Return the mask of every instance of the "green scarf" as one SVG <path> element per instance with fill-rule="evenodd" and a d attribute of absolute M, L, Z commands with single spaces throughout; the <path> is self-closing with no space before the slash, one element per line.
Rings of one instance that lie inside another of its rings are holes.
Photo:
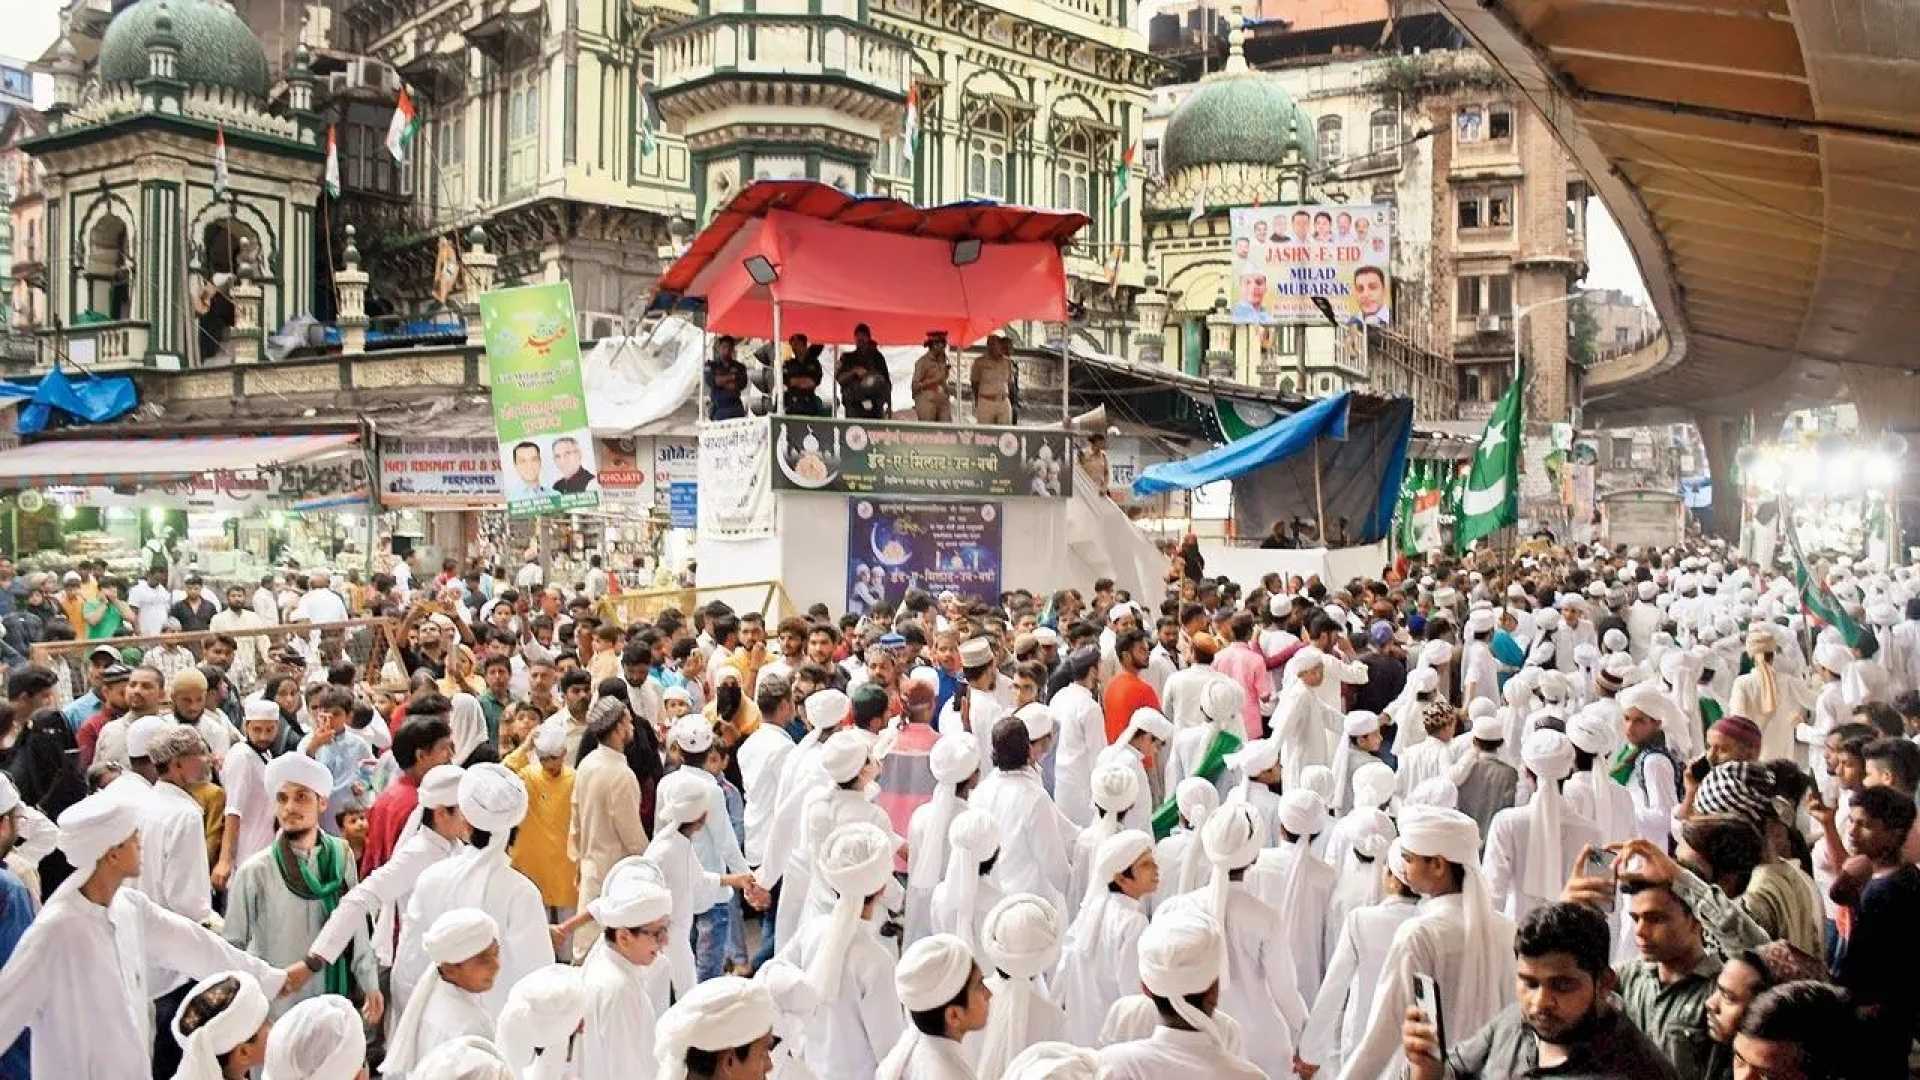
<path fill-rule="evenodd" d="M 1642 748 L 1629 743 L 1623 745 L 1614 755 L 1612 761 L 1611 778 L 1624 787 L 1629 783 Z"/>
<path fill-rule="evenodd" d="M 1216 730 L 1192 775 L 1211 781 L 1215 780 L 1225 768 L 1224 757 L 1237 751 L 1243 742 L 1239 737 L 1223 730 Z M 1152 822 L 1155 839 L 1162 839 L 1171 834 L 1180 820 L 1176 792 L 1169 792 L 1167 798 L 1154 812 Z"/>
<path fill-rule="evenodd" d="M 298 857 L 287 843 L 284 833 L 277 834 L 274 843 L 274 858 L 284 884 L 298 899 L 319 901 L 324 920 L 332 915 L 346 889 L 344 868 L 350 858 L 348 844 L 343 840 L 320 831 L 313 859 L 309 862 Z M 350 945 L 324 972 L 324 991 L 330 994 L 348 995 L 352 984 L 350 965 L 351 951 Z"/>

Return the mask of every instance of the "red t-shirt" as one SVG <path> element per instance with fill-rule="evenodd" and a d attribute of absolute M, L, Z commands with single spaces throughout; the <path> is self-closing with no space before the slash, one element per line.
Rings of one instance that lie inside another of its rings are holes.
<path fill-rule="evenodd" d="M 377 797 L 369 812 L 366 838 L 359 866 L 359 873 L 362 881 L 392 857 L 400 835 L 419 798 L 418 782 L 411 774 L 403 772 Z"/>
<path fill-rule="evenodd" d="M 1150 684 L 1136 674 L 1123 670 L 1110 681 L 1104 693 L 1103 701 L 1106 735 L 1109 744 L 1114 743 L 1124 731 L 1134 712 L 1143 707 L 1160 708 L 1160 703 L 1157 694 Z"/>

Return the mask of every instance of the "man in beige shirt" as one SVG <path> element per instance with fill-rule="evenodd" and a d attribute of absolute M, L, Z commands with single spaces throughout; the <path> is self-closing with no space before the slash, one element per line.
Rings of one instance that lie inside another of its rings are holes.
<path fill-rule="evenodd" d="M 619 698 L 606 698 L 596 703 L 588 717 L 587 734 L 598 742 L 576 765 L 567 853 L 580 866 L 579 909 L 583 911 L 598 897 L 607 873 L 621 858 L 644 853 L 649 840 L 640 816 L 642 790 L 623 753 L 635 736 L 631 712 Z M 575 937 L 576 958 L 583 959 L 596 931 L 584 926 Z"/>
<path fill-rule="evenodd" d="M 970 379 L 974 397 L 975 419 L 977 423 L 1003 425 L 1012 423 L 1011 393 L 1014 370 L 1009 339 L 1000 334 L 987 338 L 985 353 L 973 361 L 970 372 Z"/>
<path fill-rule="evenodd" d="M 947 334 L 943 331 L 930 331 L 926 341 L 926 351 L 916 361 L 912 377 L 912 388 L 916 420 L 927 422 L 951 422 L 953 418 L 948 384 L 952 369 L 947 354 Z"/>

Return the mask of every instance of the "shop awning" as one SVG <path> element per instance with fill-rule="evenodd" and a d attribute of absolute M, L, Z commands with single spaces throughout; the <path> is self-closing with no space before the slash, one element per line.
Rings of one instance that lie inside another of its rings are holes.
<path fill-rule="evenodd" d="M 111 486 L 136 485 L 209 473 L 257 470 L 311 461 L 357 446 L 357 433 L 341 433 L 277 436 L 146 438 L 135 437 L 45 440 L 0 453 L 0 489 L 22 489 L 48 485 Z"/>

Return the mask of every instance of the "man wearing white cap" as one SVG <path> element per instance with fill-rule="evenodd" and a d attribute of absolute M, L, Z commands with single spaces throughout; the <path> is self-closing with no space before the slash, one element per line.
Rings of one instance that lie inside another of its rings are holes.
<path fill-rule="evenodd" d="M 745 875 L 750 869 L 728 815 L 727 798 L 709 765 L 709 758 L 715 755 L 716 734 L 713 725 L 704 715 L 689 715 L 674 722 L 667 738 L 682 763 L 673 773 L 685 773 L 705 788 L 707 805 L 706 821 L 716 823 L 716 827 L 697 829 L 691 839 L 701 867 L 713 873 Z M 730 894 L 723 894 L 717 904 L 695 914 L 697 940 L 696 960 L 699 978 L 709 978 L 722 972 L 729 933 Z"/>
<path fill-rule="evenodd" d="M 263 1077 L 278 1080 L 357 1080 L 365 1076 L 366 1041 L 361 1015 L 345 997 L 327 994 L 302 1000 L 274 1022 L 269 1037 Z"/>
<path fill-rule="evenodd" d="M 1257 817 L 1245 803 L 1228 802 L 1209 818 L 1201 833 L 1201 842 L 1213 871 L 1206 886 L 1169 901 L 1155 914 L 1156 922 L 1179 910 L 1199 909 L 1218 921 L 1226 936 L 1226 969 L 1221 973 L 1220 1006 L 1250 1031 L 1261 1034 L 1248 1048 L 1253 1062 L 1272 1076 L 1284 1076 L 1291 1070 L 1294 1038 L 1304 1026 L 1307 1011 L 1288 943 L 1273 932 L 1286 920 L 1255 893 L 1245 876 L 1267 842 Z M 1287 921 L 1298 913 L 1288 912 Z"/>
<path fill-rule="evenodd" d="M 1222 804 L 1219 792 L 1212 782 L 1199 777 L 1190 777 L 1176 785 L 1174 802 L 1178 820 L 1173 830 L 1155 844 L 1156 862 L 1164 869 L 1168 887 L 1163 895 L 1172 896 L 1198 888 L 1204 879 L 1207 870 L 1203 852 L 1199 846 L 1199 831 L 1207 818 Z M 1154 905 L 1151 899 L 1147 906 L 1150 912 Z"/>
<path fill-rule="evenodd" d="M 581 1029 L 586 1017 L 588 1001 L 579 967 L 548 963 L 512 984 L 497 1022 L 495 1042 L 503 1058 L 518 1071 L 521 1080 L 573 1080 L 578 1074 L 575 1067 L 577 1042 L 583 1034 Z"/>
<path fill-rule="evenodd" d="M 1476 700 L 1490 700 L 1498 703 L 1501 698 L 1498 677 L 1498 664 L 1491 650 L 1492 637 L 1496 628 L 1494 614 L 1490 608 L 1479 608 L 1469 613 L 1464 628 L 1466 640 L 1461 669 L 1461 702 L 1469 706 Z"/>
<path fill-rule="evenodd" d="M 1160 870 L 1155 861 L 1151 834 L 1127 830 L 1105 840 L 1096 851 L 1088 888 L 1063 942 L 1058 973 L 1053 983 L 1067 1006 L 1066 1040 L 1083 1045 L 1093 1045 L 1097 1040 L 1111 1004 L 1134 991 L 1139 982 L 1137 942 L 1149 923 L 1142 902 L 1159 887 Z"/>
<path fill-rule="evenodd" d="M 278 706 L 273 700 L 247 701 L 242 726 L 243 739 L 228 747 L 218 773 L 226 795 L 224 827 L 219 855 L 213 874 L 213 885 L 224 889 L 233 869 L 270 844 L 276 831 L 272 795 L 265 786 L 265 769 L 273 757 L 280 721 Z"/>
<path fill-rule="evenodd" d="M 462 771 L 461 766 L 446 764 L 433 767 L 420 782 L 417 808 L 406 825 L 392 857 L 345 893 L 308 949 L 308 967 L 317 969 L 334 962 L 371 920 L 373 952 L 383 966 L 393 968 L 400 917 L 415 886 L 425 871 L 462 849 L 471 829 L 456 804 Z M 401 986 L 396 978 L 393 989 L 396 1002 L 408 1001 L 413 985 Z"/>
<path fill-rule="evenodd" d="M 1118 602 L 1107 608 L 1105 625 L 1099 639 L 1101 682 L 1103 686 L 1110 682 L 1122 669 L 1118 646 L 1119 638 L 1126 632 L 1140 629 L 1139 615 L 1136 608 L 1129 602 Z"/>
<path fill-rule="evenodd" d="M 1403 815 L 1399 843 L 1406 859 L 1406 882 L 1425 898 L 1419 913 L 1400 928 L 1387 952 L 1363 1036 L 1341 1066 L 1340 1080 L 1370 1080 L 1388 1074 L 1402 1061 L 1401 1026 L 1410 1001 L 1413 975 L 1422 974 L 1435 979 L 1449 1032 L 1477 1031 L 1513 998 L 1513 923 L 1493 910 L 1479 866 L 1480 831 L 1472 818 L 1457 811 L 1427 808 Z"/>
<path fill-rule="evenodd" d="M 357 869 L 348 843 L 319 829 L 319 820 L 334 783 L 326 766 L 303 754 L 292 753 L 276 758 L 266 771 L 266 787 L 273 794 L 279 831 L 272 844 L 235 869 L 229 892 L 223 933 L 230 942 L 273 964 L 305 964 L 309 947 L 344 893 L 357 883 Z M 297 1001 L 322 993 L 347 995 L 356 990 L 365 995 L 366 1021 L 378 1024 L 384 1008 L 374 957 L 364 924 L 356 930 L 351 959 L 328 964 L 304 990 L 275 1005 L 275 1017 Z"/>
<path fill-rule="evenodd" d="M 1685 722 L 1676 705 L 1654 682 L 1643 682 L 1623 690 L 1618 699 L 1624 711 L 1623 733 L 1626 745 L 1615 755 L 1613 774 L 1625 784 L 1634 803 L 1638 835 L 1664 849 L 1668 841 L 1673 811 L 1682 797 L 1679 776 L 1683 765 L 1675 759 L 1668 745 L 1664 729 Z"/>
<path fill-rule="evenodd" d="M 138 1077 L 151 1075 L 152 1026 L 150 972 L 163 969 L 195 979 L 233 968 L 249 973 L 269 993 L 279 993 L 291 974 L 296 986 L 307 977 L 303 965 L 280 971 L 234 948 L 209 931 L 157 905 L 137 889 L 123 889 L 140 871 L 140 803 L 115 792 L 103 792 L 78 802 L 59 815 L 58 847 L 74 870 L 47 901 L 0 970 L 0 1046 L 11 1046 L 24 1029 L 31 1028 L 33 1080 L 66 1080 L 78 1077 Z"/>
<path fill-rule="evenodd" d="M 1137 795 L 1133 803 L 1122 815 L 1123 827 L 1151 831 L 1157 785 L 1147 767 L 1147 761 L 1163 761 L 1173 735 L 1172 723 L 1157 708 L 1143 707 L 1135 711 L 1115 742 L 1101 751 L 1096 760 L 1096 770 L 1113 765 L 1124 767 L 1133 773 L 1137 784 Z"/>
<path fill-rule="evenodd" d="M 907 1011 L 909 1024 L 876 1068 L 875 1080 L 973 1080 L 975 1074 L 959 1041 L 967 1034 L 982 1029 L 988 1021 L 991 995 L 984 985 L 981 971 L 966 943 L 951 935 L 937 933 L 912 945 L 902 956 L 894 972 L 894 985 L 901 1003 Z"/>
<path fill-rule="evenodd" d="M 590 951 L 582 970 L 588 1000 L 586 1031 L 580 1054 L 580 1080 L 619 1080 L 647 1073 L 654 1061 L 655 1007 L 647 988 L 646 970 L 656 963 L 669 932 L 673 896 L 666 888 L 635 874 L 624 873 L 610 877 L 601 895 L 588 905 L 588 912 L 602 929 L 603 945 Z"/>
<path fill-rule="evenodd" d="M 1263 850 L 1244 878 L 1249 891 L 1285 917 L 1276 936 L 1281 937 L 1294 966 L 1295 984 L 1304 996 L 1311 996 L 1320 985 L 1323 967 L 1332 943 L 1328 915 L 1339 872 L 1314 852 L 1313 843 L 1330 825 L 1325 803 L 1314 792 L 1296 788 L 1281 797 L 1277 810 L 1280 845 Z"/>
<path fill-rule="evenodd" d="M 948 857 L 944 875 L 934 888 L 930 902 L 930 931 L 958 936 L 970 949 L 978 949 L 980 925 L 988 912 L 1002 897 L 1002 890 L 990 874 L 1001 849 L 999 825 L 979 811 L 969 810 L 955 817 L 950 825 L 946 845 Z"/>
<path fill-rule="evenodd" d="M 959 652 L 963 679 L 941 710 L 936 723 L 937 730 L 941 736 L 970 733 L 979 743 L 982 768 L 986 768 L 990 755 L 991 734 L 999 720 L 1008 713 L 1006 707 L 993 692 L 998 674 L 993 663 L 992 645 L 985 637 L 975 637 L 960 643 Z"/>
<path fill-rule="evenodd" d="M 930 907 L 933 891 L 946 867 L 947 831 L 952 821 L 969 806 L 966 798 L 979 778 L 979 760 L 975 740 L 965 736 L 941 736 L 929 754 L 929 764 L 937 785 L 933 799 L 914 810 L 907 831 L 909 867 L 906 891 L 904 941 L 909 945 L 931 932 Z"/>
<path fill-rule="evenodd" d="M 1058 748 L 1054 770 L 1054 796 L 1063 813 L 1077 826 L 1084 826 L 1092 820 L 1090 788 L 1095 759 L 1106 744 L 1105 721 L 1101 703 L 1095 696 L 1099 678 L 1097 656 L 1091 649 L 1082 649 L 1068 656 L 1063 665 L 1066 682 L 1047 702 L 1059 729 Z M 983 770 L 990 759 L 989 754 L 983 760 Z"/>
<path fill-rule="evenodd" d="M 810 796 L 803 808 L 802 842 L 815 859 L 825 839 L 841 826 L 861 820 L 892 833 L 892 818 L 868 793 L 878 775 L 880 759 L 892 738 L 890 734 L 878 740 L 866 731 L 854 728 L 837 731 L 825 741 L 816 759 L 833 785 Z M 792 896 L 795 903 L 804 900 L 807 918 L 824 916 L 833 909 L 835 893 L 816 875 L 807 894 Z M 896 910 L 904 903 L 902 894 L 890 895 L 885 906 Z"/>
<path fill-rule="evenodd" d="M 1803 697 L 1811 697 L 1812 701 L 1806 722 L 1795 727 L 1795 738 L 1805 749 L 1796 748 L 1796 759 L 1807 759 L 1823 799 L 1836 797 L 1831 775 L 1826 767 L 1825 755 L 1816 751 L 1823 749 L 1830 733 L 1851 720 L 1852 708 L 1846 697 L 1843 678 L 1854 658 L 1852 651 L 1839 642 L 1827 641 L 1815 645 L 1812 666 L 1812 680 L 1818 683 L 1818 691 L 1803 692 Z M 1763 756 L 1768 735 L 1766 725 L 1762 725 Z"/>
<path fill-rule="evenodd" d="M 1636 663 L 1646 659 L 1654 637 L 1665 617 L 1655 601 L 1659 594 L 1659 587 L 1651 579 L 1637 583 L 1634 603 L 1630 606 L 1624 616 L 1629 642 L 1629 651 Z"/>
<path fill-rule="evenodd" d="M 1235 802 L 1245 803 L 1254 810 L 1260 825 L 1263 846 L 1272 842 L 1277 835 L 1276 818 L 1280 791 L 1283 786 L 1284 772 L 1281 762 L 1280 737 L 1277 733 L 1266 738 L 1253 740 L 1224 758 L 1226 767 L 1239 777 L 1239 782 L 1228 794 L 1223 804 Z"/>
<path fill-rule="evenodd" d="M 1569 875 L 1572 856 L 1589 845 L 1597 851 L 1602 841 L 1596 824 L 1571 809 L 1561 790 L 1574 768 L 1576 749 L 1563 733 L 1544 728 L 1530 732 L 1522 742 L 1522 759 L 1534 787 L 1530 803 L 1496 812 L 1486 835 L 1482 866 L 1491 902 L 1517 924 L 1534 908 L 1557 901 Z"/>
<path fill-rule="evenodd" d="M 1406 881 L 1407 868 L 1398 839 L 1387 846 L 1368 869 L 1379 878 L 1381 896 L 1377 903 L 1350 910 L 1343 919 L 1319 990 L 1296 1052 L 1304 1064 L 1320 1068 L 1335 1065 L 1328 1075 L 1337 1073 L 1338 1060 L 1355 1049 L 1366 1025 L 1387 953 L 1401 925 L 1418 913 L 1418 898 Z"/>
<path fill-rule="evenodd" d="M 1036 702 L 1022 707 L 1015 715 L 1003 719 L 992 732 L 993 772 L 984 778 L 969 799 L 970 805 L 995 821 L 1002 834 L 1002 855 L 996 871 L 1000 882 L 1008 892 L 1032 892 L 1064 907 L 1065 891 L 1070 887 L 1072 845 L 1078 830 L 1058 808 L 1043 786 L 1038 767 L 1052 742 L 1053 722 L 1049 709 Z"/>
<path fill-rule="evenodd" d="M 695 835 L 710 824 L 707 785 L 685 770 L 677 770 L 663 778 L 656 791 L 655 833 L 644 854 L 661 870 L 674 901 L 665 963 L 648 976 L 649 986 L 658 990 L 653 1000 L 668 1001 L 665 991 L 668 981 L 676 997 L 689 992 L 698 980 L 691 940 L 695 915 L 729 899 L 729 888 L 748 886 L 752 876 L 744 871 L 726 874 L 708 871 L 701 865 L 692 843 Z"/>
<path fill-rule="evenodd" d="M 1124 829 L 1151 831 L 1150 815 L 1144 822 L 1128 820 L 1138 816 L 1132 812 L 1145 801 L 1143 783 L 1132 768 L 1116 760 L 1110 759 L 1095 773 L 1093 795 L 1097 816 L 1093 823 L 1081 831 L 1075 841 L 1072 871 L 1065 910 L 1071 916 L 1087 888 L 1095 853 L 1104 840 Z"/>
<path fill-rule="evenodd" d="M 1283 775 L 1297 778 L 1308 765 L 1328 765 L 1331 759 L 1331 740 L 1343 727 L 1343 715 L 1325 703 L 1317 690 L 1327 677 L 1324 656 L 1315 646 L 1307 646 L 1295 653 L 1295 661 L 1301 665 L 1299 675 L 1282 690 L 1276 700 L 1270 723 L 1270 737 L 1278 742 Z"/>
<path fill-rule="evenodd" d="M 472 906 L 488 912 L 499 926 L 501 970 L 493 988 L 483 995 L 488 1009 L 501 1009 L 509 986 L 552 960 L 553 946 L 539 889 L 509 863 L 509 837 L 527 814 L 527 792 L 521 780 L 504 766 L 486 762 L 466 769 L 457 786 L 457 807 L 470 827 L 470 845 L 428 868 L 420 876 L 408 901 L 395 956 L 393 983 L 395 990 L 416 985 L 428 965 L 422 935 L 444 912 Z"/>
<path fill-rule="evenodd" d="M 1225 934 L 1218 920 L 1199 910 L 1170 910 L 1158 916 L 1139 939 L 1140 984 L 1159 1008 L 1159 1025 L 1148 1038 L 1110 1045 L 1098 1052 L 1105 1080 L 1165 1080 L 1172 1077 L 1262 1078 L 1287 1076 L 1291 1071 L 1291 1061 L 1279 1071 L 1265 1070 L 1225 1048 L 1215 1011 L 1221 1004 Z"/>
<path fill-rule="evenodd" d="M 833 782 L 819 763 L 823 740 L 848 720 L 852 702 L 844 692 L 829 687 L 817 690 L 805 699 L 803 709 L 809 729 L 784 760 L 777 806 L 766 842 L 764 859 L 753 871 L 757 887 L 769 891 L 782 882 L 782 895 L 792 899 L 778 905 L 774 916 L 776 947 L 784 946 L 798 930 L 808 907 L 803 901 L 810 891 L 812 872 L 807 851 L 802 841 L 806 805 L 815 793 L 832 788 Z"/>
<path fill-rule="evenodd" d="M 1334 796 L 1329 804 L 1330 811 L 1342 816 L 1354 807 L 1353 776 L 1368 765 L 1384 764 L 1377 754 L 1383 744 L 1380 716 L 1364 709 L 1345 714 L 1341 741 L 1335 753 L 1332 769 L 1335 780 Z"/>
<path fill-rule="evenodd" d="M 777 1014 L 771 991 L 757 982 L 729 975 L 705 982 L 665 1012 L 656 1028 L 657 1080 L 765 1080 L 772 1066 L 773 1029 Z"/>
<path fill-rule="evenodd" d="M 830 916 L 809 921 L 792 941 L 781 946 L 781 958 L 802 968 L 821 1005 L 803 1038 L 806 1049 L 801 1056 L 821 1077 L 872 1077 L 880 1059 L 894 1046 L 904 1028 L 904 1014 L 893 980 L 894 961 L 891 949 L 880 940 L 877 916 L 881 897 L 893 880 L 892 867 L 898 840 L 892 833 L 868 822 L 847 824 L 828 837 L 817 857 L 816 870 L 837 894 Z"/>
<path fill-rule="evenodd" d="M 382 1076 L 408 1077 L 421 1058 L 443 1042 L 466 1036 L 492 1037 L 497 1019 L 481 997 L 491 989 L 500 972 L 499 926 L 486 913 L 474 908 L 459 908 L 441 915 L 423 936 L 423 944 L 432 966 L 412 993 L 392 1030 L 381 1069 Z"/>
<path fill-rule="evenodd" d="M 977 1069 L 982 1077 L 1001 1076 L 1013 1058 L 1034 1043 L 1064 1038 L 1067 1017 L 1059 995 L 1047 986 L 1061 954 L 1063 927 L 1059 910 L 1032 894 L 1018 894 L 1001 899 L 989 912 L 981 929 L 980 952 L 989 970 L 997 972 L 985 980 L 994 1000 L 980 1043 Z"/>
<path fill-rule="evenodd" d="M 1506 741 L 1506 724 L 1496 713 L 1487 713 L 1473 719 L 1470 735 L 1471 746 L 1448 775 L 1457 790 L 1456 807 L 1472 818 L 1483 835 L 1496 813 L 1515 805 L 1518 788 L 1518 770 L 1505 760 L 1502 752 Z"/>

